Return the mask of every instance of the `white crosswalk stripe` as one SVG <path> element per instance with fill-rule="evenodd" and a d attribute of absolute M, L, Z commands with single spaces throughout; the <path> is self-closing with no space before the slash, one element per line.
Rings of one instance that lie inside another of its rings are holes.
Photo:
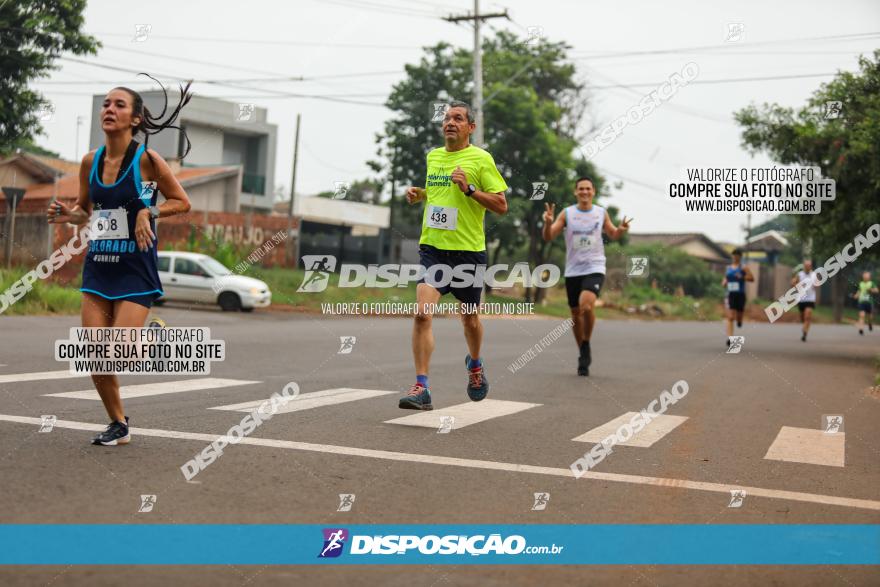
<path fill-rule="evenodd" d="M 166 394 L 178 393 L 256 384 L 261 382 L 256 381 L 216 378 L 202 378 L 198 379 L 120 386 L 120 394 L 123 399 L 135 398 Z M 75 399 L 100 400 L 100 397 L 95 389 L 78 391 L 46 394 L 47 397 L 71 398 Z"/>
<path fill-rule="evenodd" d="M 72 374 L 67 370 L 58 370 L 56 371 L 47 371 L 41 372 L 21 373 L 0 375 L 0 383 L 10 383 L 62 379 L 66 379 L 88 377 L 88 374 Z"/>
<path fill-rule="evenodd" d="M 454 430 L 499 417 L 508 416 L 543 404 L 487 399 L 479 402 L 468 402 L 433 411 L 423 411 L 410 415 L 386 421 L 385 423 L 432 428 L 439 428 L 447 421 L 450 430 Z M 451 422 L 442 418 L 450 416 L 454 418 Z"/>
<path fill-rule="evenodd" d="M 295 399 L 278 408 L 276 414 L 294 412 L 370 398 L 398 393 L 394 391 L 389 391 L 349 388 L 339 388 L 301 394 Z M 255 410 L 267 400 L 264 399 L 209 408 L 215 410 L 222 410 L 246 412 L 250 412 Z"/>
<path fill-rule="evenodd" d="M 845 432 L 827 433 L 822 430 L 783 426 L 765 455 L 764 459 L 840 467 L 845 467 Z"/>
<path fill-rule="evenodd" d="M 625 442 L 618 442 L 617 445 L 646 448 L 650 447 L 688 419 L 688 417 L 667 415 L 659 415 L 638 432 Z M 598 443 L 609 436 L 615 435 L 622 425 L 629 423 L 632 418 L 638 414 L 634 412 L 628 412 L 593 429 L 571 440 L 578 442 Z"/>

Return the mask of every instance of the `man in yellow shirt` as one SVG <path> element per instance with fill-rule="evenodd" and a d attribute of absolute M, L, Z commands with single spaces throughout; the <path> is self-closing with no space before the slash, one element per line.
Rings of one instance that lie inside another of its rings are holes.
<path fill-rule="evenodd" d="M 469 143 L 469 138 L 475 127 L 473 112 L 467 103 L 455 101 L 449 104 L 442 125 L 446 146 L 428 152 L 425 188 L 411 187 L 405 192 L 409 204 L 425 202 L 419 251 L 421 264 L 427 273 L 417 286 L 418 309 L 415 317 L 412 341 L 417 381 L 398 403 L 402 409 L 433 410 L 428 379 L 430 358 L 434 348 L 432 325 L 433 307 L 444 294 L 451 293 L 461 304 L 461 315 L 469 354 L 465 357 L 468 376 L 467 394 L 473 402 L 485 399 L 489 389 L 480 354 L 483 331 L 478 312 L 482 287 L 481 269 L 487 262 L 484 227 L 485 210 L 504 215 L 508 211 L 504 193 L 508 188 L 489 153 Z M 464 281 L 451 276 L 453 270 L 475 277 L 472 284 L 455 285 Z"/>

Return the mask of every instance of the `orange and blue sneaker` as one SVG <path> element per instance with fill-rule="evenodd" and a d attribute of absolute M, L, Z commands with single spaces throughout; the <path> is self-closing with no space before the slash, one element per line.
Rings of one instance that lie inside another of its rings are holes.
<path fill-rule="evenodd" d="M 399 399 L 399 408 L 403 409 L 426 410 L 432 410 L 433 408 L 431 401 L 431 397 L 429 389 L 419 383 L 415 383 L 410 389 L 406 396 Z"/>
<path fill-rule="evenodd" d="M 475 364 L 468 353 L 465 363 L 468 374 L 467 394 L 472 401 L 481 401 L 487 396 L 489 389 L 489 383 L 485 375 L 481 361 Z"/>

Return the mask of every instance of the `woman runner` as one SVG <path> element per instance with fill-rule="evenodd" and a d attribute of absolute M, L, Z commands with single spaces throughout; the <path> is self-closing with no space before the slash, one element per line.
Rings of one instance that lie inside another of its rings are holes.
<path fill-rule="evenodd" d="M 72 208 L 59 201 L 52 202 L 47 213 L 49 223 L 90 224 L 91 240 L 83 268 L 81 318 L 83 327 L 143 327 L 153 301 L 163 294 L 157 270 L 157 245 L 155 219 L 190 211 L 189 199 L 165 160 L 156 151 L 146 148 L 149 137 L 167 128 L 179 129 L 186 140 L 186 156 L 191 146 L 182 129 L 173 125 L 181 110 L 191 99 L 189 82 L 181 91 L 179 103 L 165 120 L 161 120 L 168 108 L 168 97 L 165 91 L 165 105 L 158 116 L 153 116 L 138 93 L 126 87 L 113 88 L 105 97 L 100 113 L 101 127 L 105 134 L 105 144 L 84 156 L 80 169 L 80 188 L 77 202 Z M 111 421 L 105 430 L 93 439 L 92 444 L 105 446 L 125 444 L 130 441 L 130 434 L 120 395 L 118 379 L 115 374 L 91 374 L 92 379 Z M 144 134 L 144 144 L 140 144 L 132 138 L 139 133 Z M 157 206 L 158 191 L 164 195 L 165 201 Z"/>

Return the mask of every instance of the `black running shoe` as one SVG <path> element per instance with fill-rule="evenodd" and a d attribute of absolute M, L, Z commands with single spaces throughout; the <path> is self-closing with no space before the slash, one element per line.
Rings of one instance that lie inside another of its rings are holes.
<path fill-rule="evenodd" d="M 589 376 L 589 368 L 591 364 L 591 359 L 590 344 L 587 340 L 581 343 L 578 364 L 578 376 Z"/>
<path fill-rule="evenodd" d="M 807 336 L 807 335 L 804 331 L 801 338 L 802 342 L 806 342 Z"/>
<path fill-rule="evenodd" d="M 742 328 L 743 322 L 741 321 L 737 321 L 737 326 L 738 328 Z"/>
<path fill-rule="evenodd" d="M 92 445 L 114 446 L 129 443 L 131 438 L 128 425 L 129 418 L 125 416 L 125 423 L 115 421 L 110 423 L 106 429 L 92 440 Z"/>
<path fill-rule="evenodd" d="M 589 376 L 589 371 L 585 364 L 584 357 L 581 353 L 578 358 L 578 363 L 577 374 L 580 376 Z"/>
<path fill-rule="evenodd" d="M 585 367 L 588 368 L 591 366 L 591 349 L 589 341 L 584 341 L 581 346 L 581 353 L 584 358 Z"/>
<path fill-rule="evenodd" d="M 432 410 L 431 395 L 429 389 L 417 383 L 411 387 L 407 395 L 399 399 L 399 408 L 404 409 L 427 410 Z"/>
<path fill-rule="evenodd" d="M 869 323 L 868 325 L 869 331 L 873 331 L 873 327 L 872 323 Z"/>
<path fill-rule="evenodd" d="M 864 332 L 863 329 L 860 329 L 859 332 L 860 335 L 864 336 Z"/>

